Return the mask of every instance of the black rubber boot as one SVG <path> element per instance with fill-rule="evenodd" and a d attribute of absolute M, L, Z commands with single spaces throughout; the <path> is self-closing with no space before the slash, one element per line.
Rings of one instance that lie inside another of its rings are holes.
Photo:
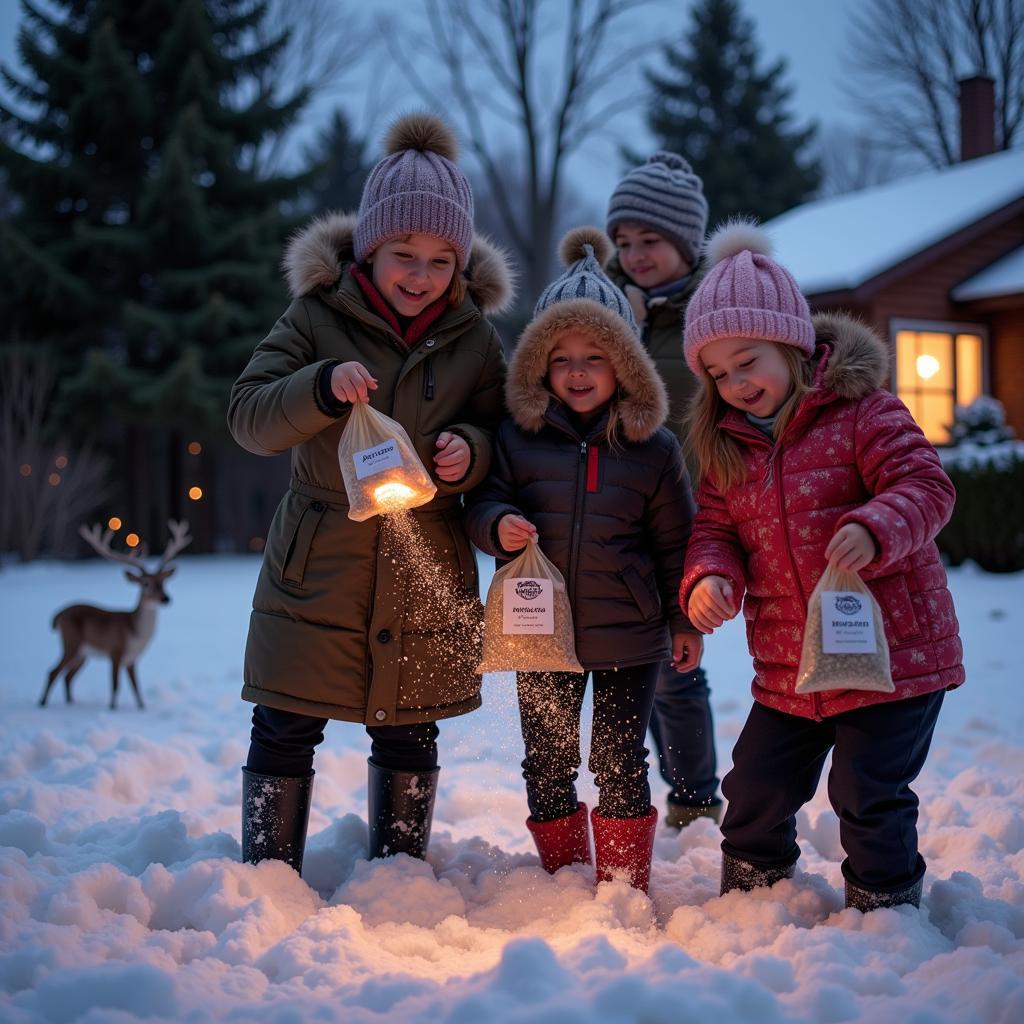
<path fill-rule="evenodd" d="M 870 889 L 851 879 L 846 864 L 843 865 L 845 888 L 845 907 L 860 910 L 863 914 L 878 909 L 907 905 L 919 907 L 922 894 L 925 869 L 924 861 L 919 854 L 917 871 L 914 880 L 881 889 Z"/>
<path fill-rule="evenodd" d="M 368 854 L 371 859 L 402 853 L 421 859 L 425 858 L 429 841 L 439 769 L 418 772 L 386 770 L 368 759 L 368 815 L 369 835 Z"/>
<path fill-rule="evenodd" d="M 723 805 L 721 800 L 716 799 L 704 804 L 691 805 L 679 803 L 669 800 L 666 805 L 666 814 L 663 820 L 667 827 L 680 831 L 700 818 L 705 817 L 720 825 Z"/>
<path fill-rule="evenodd" d="M 731 856 L 723 852 L 720 896 L 734 890 L 748 891 L 761 886 L 769 887 L 781 880 L 794 877 L 796 861 L 787 866 L 760 866 Z"/>
<path fill-rule="evenodd" d="M 256 863 L 269 859 L 281 860 L 289 864 L 301 875 L 311 797 L 313 773 L 305 777 L 281 777 L 258 774 L 243 767 L 242 832 L 242 858 L 244 863 Z"/>

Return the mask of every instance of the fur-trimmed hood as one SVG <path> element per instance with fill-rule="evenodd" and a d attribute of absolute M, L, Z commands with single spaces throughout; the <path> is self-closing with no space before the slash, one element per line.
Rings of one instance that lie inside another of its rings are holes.
<path fill-rule="evenodd" d="M 354 237 L 357 215 L 352 213 L 329 213 L 318 217 L 294 234 L 287 244 L 282 263 L 291 296 L 297 298 L 322 289 L 330 289 L 337 286 L 345 266 L 354 260 Z M 496 315 L 509 310 L 515 295 L 515 276 L 505 252 L 483 236 L 476 235 L 473 241 L 469 263 L 464 274 L 469 295 L 485 316 Z"/>
<path fill-rule="evenodd" d="M 887 345 L 872 328 L 862 321 L 841 311 L 815 314 L 812 319 L 818 343 L 826 341 L 832 348 L 820 378 L 825 388 L 843 399 L 858 399 L 889 384 L 891 373 L 891 355 Z"/>
<path fill-rule="evenodd" d="M 561 330 L 578 329 L 592 336 L 609 356 L 621 394 L 616 400 L 624 436 L 629 442 L 647 441 L 665 421 L 669 409 L 665 386 L 643 344 L 616 313 L 592 299 L 577 298 L 554 303 L 526 327 L 510 360 L 505 392 L 507 405 L 513 419 L 522 430 L 534 434 L 542 428 L 549 405 L 558 400 L 547 387 L 548 357 Z"/>

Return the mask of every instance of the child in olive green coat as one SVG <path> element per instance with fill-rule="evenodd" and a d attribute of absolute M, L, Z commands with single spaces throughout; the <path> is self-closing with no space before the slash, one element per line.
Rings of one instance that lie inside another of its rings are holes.
<path fill-rule="evenodd" d="M 501 342 L 483 313 L 500 309 L 510 296 L 509 279 L 501 255 L 473 236 L 473 199 L 468 181 L 454 162 L 455 140 L 444 123 L 424 114 L 397 121 L 387 139 L 387 154 L 368 176 L 358 215 L 321 217 L 291 241 L 285 262 L 293 302 L 254 353 L 231 393 L 228 422 L 235 439 L 250 452 L 269 455 L 292 451 L 292 482 L 273 519 L 254 600 L 245 660 L 243 697 L 256 704 L 243 786 L 243 860 L 283 859 L 301 872 L 315 753 L 329 719 L 362 723 L 371 739 L 368 780 L 370 857 L 402 852 L 423 857 L 428 842 L 437 773 L 437 720 L 470 712 L 480 705 L 474 611 L 478 611 L 476 562 L 461 521 L 461 495 L 486 477 L 491 459 L 491 431 L 502 417 L 505 366 Z M 402 423 L 438 488 L 434 500 L 410 512 L 447 600 L 426 600 L 408 583 L 409 563 L 382 544 L 382 517 L 352 521 L 338 461 L 338 443 L 352 407 L 362 401 Z M 470 614 L 453 615 L 453 602 Z"/>

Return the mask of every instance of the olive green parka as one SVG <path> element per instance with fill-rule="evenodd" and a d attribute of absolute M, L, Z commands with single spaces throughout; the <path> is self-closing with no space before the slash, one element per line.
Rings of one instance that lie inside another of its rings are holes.
<path fill-rule="evenodd" d="M 511 279 L 502 254 L 481 239 L 475 240 L 467 271 L 468 295 L 457 308 L 448 307 L 412 350 L 368 304 L 347 267 L 352 260 L 355 217 L 335 214 L 316 220 L 291 241 L 283 261 L 293 301 L 254 353 L 232 390 L 227 421 L 235 440 L 250 452 L 271 456 L 291 449 L 292 479 L 271 524 L 255 594 L 245 655 L 243 699 L 312 716 L 381 725 L 407 724 L 457 716 L 479 707 L 478 584 L 475 558 L 462 525 L 461 495 L 485 478 L 491 461 L 491 431 L 502 418 L 505 363 L 500 339 L 483 314 L 501 311 L 511 299 Z M 338 444 L 351 407 L 327 408 L 318 391 L 318 375 L 331 361 L 361 361 L 378 381 L 369 404 L 403 424 L 425 466 L 432 472 L 436 438 L 449 429 L 468 441 L 472 458 L 466 477 L 451 485 L 438 480 L 435 499 L 411 513 L 422 537 L 412 553 L 382 539 L 382 518 L 351 521 L 338 460 Z"/>

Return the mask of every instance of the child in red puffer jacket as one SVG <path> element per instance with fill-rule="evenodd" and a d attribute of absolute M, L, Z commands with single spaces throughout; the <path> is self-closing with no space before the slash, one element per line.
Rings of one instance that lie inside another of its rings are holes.
<path fill-rule="evenodd" d="M 829 797 L 839 818 L 847 905 L 864 910 L 920 901 L 925 865 L 917 846 L 918 801 L 910 786 L 922 768 L 945 691 L 965 681 L 958 624 L 934 538 L 951 514 L 955 494 L 935 452 L 901 401 L 886 389 L 890 358 L 885 344 L 865 325 L 843 316 L 812 316 L 791 274 L 770 259 L 767 239 L 754 224 L 738 222 L 719 230 L 709 242 L 710 270 L 687 308 L 684 345 L 687 362 L 703 383 L 690 411 L 691 444 L 700 464 L 699 511 L 687 554 L 679 600 L 693 624 L 707 634 L 736 614 L 741 598 L 754 665 L 753 706 L 733 752 L 733 767 L 722 784 L 728 806 L 724 821 L 722 893 L 790 878 L 797 860 L 796 811 L 813 796 L 830 749 Z M 809 596 L 828 564 L 860 573 L 882 610 L 896 692 L 832 691 L 802 695 L 794 691 Z"/>

